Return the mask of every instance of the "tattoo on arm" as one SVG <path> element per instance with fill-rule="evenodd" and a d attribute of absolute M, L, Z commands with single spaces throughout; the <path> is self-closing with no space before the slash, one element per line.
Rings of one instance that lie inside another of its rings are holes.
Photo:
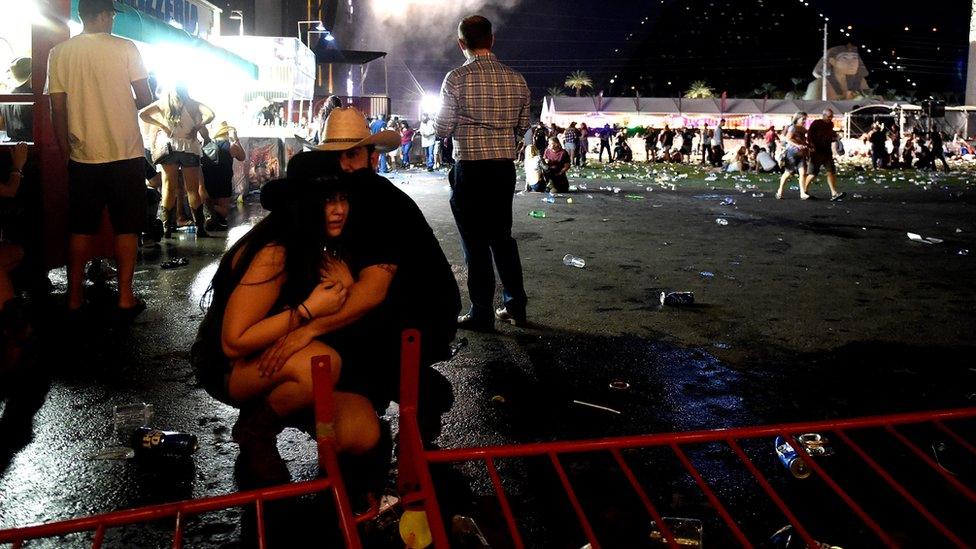
<path fill-rule="evenodd" d="M 393 275 L 396 273 L 397 269 L 397 265 L 393 264 L 378 264 L 376 266 Z"/>

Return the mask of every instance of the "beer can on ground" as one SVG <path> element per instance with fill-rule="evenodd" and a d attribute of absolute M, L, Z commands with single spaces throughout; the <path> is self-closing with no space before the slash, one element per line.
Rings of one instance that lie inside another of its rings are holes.
<path fill-rule="evenodd" d="M 150 457 L 183 457 L 188 456 L 197 450 L 198 442 L 195 435 L 171 431 L 165 431 L 149 427 L 140 427 L 133 432 L 132 439 L 132 447 L 138 455 Z"/>
<path fill-rule="evenodd" d="M 694 303 L 695 299 L 693 292 L 661 292 L 660 299 L 662 305 L 677 306 L 690 305 Z"/>
<path fill-rule="evenodd" d="M 777 456 L 781 463 L 798 479 L 803 479 L 809 477 L 811 473 L 809 469 L 790 444 L 785 441 L 783 437 L 776 437 L 774 444 Z"/>

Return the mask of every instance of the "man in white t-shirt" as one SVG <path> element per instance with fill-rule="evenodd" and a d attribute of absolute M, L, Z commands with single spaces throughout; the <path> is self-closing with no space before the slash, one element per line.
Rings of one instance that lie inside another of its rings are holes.
<path fill-rule="evenodd" d="M 429 115 L 424 114 L 419 129 L 422 138 L 421 143 L 425 153 L 426 165 L 428 171 L 433 171 L 435 158 L 435 147 L 437 136 L 435 123 L 430 119 Z"/>
<path fill-rule="evenodd" d="M 133 296 L 132 281 L 138 245 L 138 235 L 143 227 L 146 206 L 144 145 L 139 129 L 137 111 L 152 101 L 145 68 L 134 42 L 110 35 L 116 13 L 112 0 L 78 0 L 78 12 L 83 23 L 83 33 L 52 48 L 49 56 L 47 91 L 50 95 L 54 130 L 61 151 L 68 155 L 69 211 L 68 309 L 75 312 L 84 304 L 83 287 L 84 268 L 100 228 L 103 212 L 107 209 L 115 236 L 115 252 L 118 268 L 119 312 L 123 319 L 132 319 L 145 309 L 145 303 Z"/>

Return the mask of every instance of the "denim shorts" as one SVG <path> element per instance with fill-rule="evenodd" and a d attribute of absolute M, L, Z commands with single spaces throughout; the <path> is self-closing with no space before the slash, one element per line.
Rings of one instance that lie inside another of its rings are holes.
<path fill-rule="evenodd" d="M 178 151 L 174 151 L 163 156 L 158 160 L 157 164 L 164 165 L 174 165 L 182 167 L 199 167 L 201 164 L 201 156 L 188 152 Z"/>
<path fill-rule="evenodd" d="M 783 165 L 784 169 L 793 172 L 798 172 L 801 167 L 805 169 L 806 163 L 806 156 L 800 151 L 792 147 L 788 147 L 786 150 L 783 161 Z"/>

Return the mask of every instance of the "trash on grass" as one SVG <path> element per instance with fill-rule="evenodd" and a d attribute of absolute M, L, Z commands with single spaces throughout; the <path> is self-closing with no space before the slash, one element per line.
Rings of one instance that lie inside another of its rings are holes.
<path fill-rule="evenodd" d="M 529 212 L 529 216 L 535 218 L 546 218 L 547 216 L 546 212 L 542 210 L 533 210 Z"/>
<path fill-rule="evenodd" d="M 601 410 L 620 415 L 621 413 L 620 411 L 610 408 L 587 402 L 578 400 L 571 401 L 575 404 L 583 406 Z"/>
<path fill-rule="evenodd" d="M 702 271 L 699 273 L 701 277 L 706 278 L 712 278 L 715 276 L 713 272 L 706 271 Z"/>
<path fill-rule="evenodd" d="M 939 244 L 944 241 L 941 239 L 930 237 L 923 237 L 918 234 L 909 232 L 907 235 L 910 240 L 917 242 L 928 244 Z"/>
<path fill-rule="evenodd" d="M 570 254 L 566 254 L 563 259 L 563 263 L 567 266 L 571 266 L 579 268 L 584 268 L 586 263 L 584 259 Z"/>
<path fill-rule="evenodd" d="M 620 380 L 614 380 L 609 383 L 609 388 L 615 390 L 622 391 L 630 389 L 630 384 L 628 382 Z"/>
<path fill-rule="evenodd" d="M 718 218 L 715 221 L 718 225 L 722 226 L 726 226 L 729 224 L 727 219 L 723 218 Z"/>
<path fill-rule="evenodd" d="M 662 305 L 673 306 L 679 306 L 690 305 L 694 303 L 695 299 L 693 292 L 661 292 L 660 299 Z"/>

